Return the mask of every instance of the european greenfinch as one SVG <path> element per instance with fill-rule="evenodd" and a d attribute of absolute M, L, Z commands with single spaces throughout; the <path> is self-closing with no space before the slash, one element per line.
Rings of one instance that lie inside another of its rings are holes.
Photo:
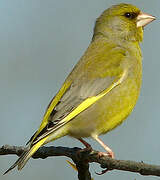
<path fill-rule="evenodd" d="M 20 156 L 20 157 L 5 173 L 7 173 L 15 167 L 18 166 L 18 170 L 21 170 L 29 159 L 42 145 L 67 135 L 75 138 L 81 141 L 86 147 L 91 146 L 81 138 L 91 137 L 97 141 L 107 152 L 102 154 L 114 158 L 114 154 L 112 150 L 100 140 L 99 135 L 106 133 L 113 129 L 122 123 L 132 111 L 135 105 L 140 92 L 142 77 L 142 59 L 141 50 L 139 45 L 143 38 L 143 27 L 147 24 L 153 21 L 155 17 L 144 13 L 134 6 L 130 4 L 118 4 L 104 11 L 96 21 L 92 40 L 86 51 L 72 71 L 66 79 L 59 91 L 51 101 L 44 115 L 43 120 L 39 128 L 29 141 L 26 149 L 28 150 Z"/>

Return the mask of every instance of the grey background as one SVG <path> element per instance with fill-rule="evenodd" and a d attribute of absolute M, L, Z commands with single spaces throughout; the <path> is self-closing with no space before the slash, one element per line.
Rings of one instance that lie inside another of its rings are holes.
<path fill-rule="evenodd" d="M 160 27 L 159 21 L 160 13 L 160 0 L 132 0 L 128 1 L 110 0 L 44 0 L 9 0 L 1 0 L 0 3 L 0 120 L 1 124 L 0 129 L 0 146 L 5 144 L 16 145 L 24 145 L 38 127 L 42 119 L 45 110 L 50 100 L 59 89 L 65 78 L 81 56 L 89 44 L 92 37 L 92 33 L 95 20 L 104 10 L 113 4 L 122 2 L 133 3 L 146 12 L 156 16 L 157 20 L 145 28 L 144 39 L 142 44 L 143 58 L 143 83 L 140 97 L 135 109 L 129 118 L 121 126 L 101 138 L 114 150 L 117 159 L 143 161 L 147 163 L 160 164 L 160 159 L 159 155 L 160 149 L 160 130 L 159 110 L 160 104 L 160 64 L 159 51 L 160 35 L 159 37 Z M 0 157 L 0 180 L 24 180 L 33 179 L 37 180 L 50 179 L 77 179 L 77 174 L 66 162 L 66 157 L 49 158 L 44 160 L 30 160 L 24 169 L 20 173 L 16 170 L 5 176 L 1 174 L 18 158 L 14 155 Z M 144 177 L 133 173 L 118 171 L 112 171 L 102 176 L 98 176 L 93 172 L 101 170 L 98 165 L 91 165 L 91 169 L 94 179 L 105 180 L 103 179 L 116 180 L 148 180 L 159 179 L 155 177 Z M 52 143 L 56 146 L 60 145 L 72 147 L 76 146 L 83 147 L 77 140 L 72 139 L 67 136 Z M 88 140 L 96 150 L 103 150 L 98 144 L 91 140 Z"/>

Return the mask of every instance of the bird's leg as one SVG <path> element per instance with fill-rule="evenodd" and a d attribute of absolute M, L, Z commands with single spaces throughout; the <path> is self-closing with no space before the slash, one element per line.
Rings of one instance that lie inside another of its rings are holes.
<path fill-rule="evenodd" d="M 107 153 L 103 152 L 99 152 L 99 155 L 102 156 L 106 156 L 106 155 L 112 158 L 115 158 L 114 152 L 105 144 L 104 143 L 98 136 L 93 136 L 94 139 L 107 151 Z"/>
<path fill-rule="evenodd" d="M 87 148 L 91 148 L 91 145 L 81 138 L 78 138 L 79 141 Z"/>
<path fill-rule="evenodd" d="M 91 145 L 81 138 L 78 138 L 78 139 L 86 148 L 79 150 L 78 154 L 82 153 L 80 152 L 86 152 L 84 151 L 91 152 L 92 150 L 92 149 Z"/>
<path fill-rule="evenodd" d="M 100 152 L 97 154 L 101 157 L 102 156 L 108 156 L 112 158 L 115 158 L 114 152 L 105 144 L 104 143 L 98 136 L 91 136 L 107 151 L 108 152 Z M 106 169 L 104 170 L 100 173 L 98 173 L 96 172 L 97 175 L 102 175 L 109 171 L 109 169 Z"/>

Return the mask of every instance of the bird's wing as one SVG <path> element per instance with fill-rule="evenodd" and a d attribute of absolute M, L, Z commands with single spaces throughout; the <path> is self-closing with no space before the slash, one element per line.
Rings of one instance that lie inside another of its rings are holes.
<path fill-rule="evenodd" d="M 88 73 L 89 66 L 86 72 L 79 72 L 74 69 L 72 73 L 76 72 L 75 74 L 76 78 L 72 79 L 67 77 L 67 79 L 62 87 L 58 93 L 53 99 L 49 105 L 47 109 L 42 122 L 39 129 L 31 139 L 30 141 L 33 145 L 42 139 L 55 131 L 73 119 L 79 114 L 104 96 L 121 83 L 125 79 L 128 70 L 123 68 L 123 63 L 124 57 L 126 58 L 124 53 L 118 54 L 122 51 L 115 50 L 114 55 L 112 51 L 110 52 L 114 57 L 117 51 L 119 59 L 117 61 L 115 57 L 107 66 L 107 69 L 101 70 L 100 76 L 95 78 L 88 78 L 91 74 Z M 94 75 L 97 73 L 100 67 L 94 66 L 94 64 L 90 63 L 91 68 Z M 83 66 L 87 63 L 80 62 L 79 66 Z M 118 69 L 115 74 L 114 68 Z M 109 68 L 108 74 L 106 73 Z M 105 66 L 100 68 L 106 68 Z M 105 72 L 103 76 L 103 71 Z M 74 74 L 71 76 L 74 77 Z M 108 52 L 109 56 L 110 58 L 110 55 Z"/>
<path fill-rule="evenodd" d="M 53 96 L 53 98 L 49 104 L 44 115 L 43 119 L 39 128 L 33 135 L 27 143 L 28 145 L 28 143 L 32 144 L 32 143 L 36 138 L 37 140 L 37 136 L 41 136 L 40 135 L 46 127 L 49 122 L 50 122 L 49 119 L 51 115 L 52 114 L 53 114 L 55 106 L 56 106 L 62 97 L 63 95 L 67 90 L 70 86 L 71 85 L 71 81 L 66 81 L 63 85 L 59 91 L 56 95 L 54 98 Z"/>

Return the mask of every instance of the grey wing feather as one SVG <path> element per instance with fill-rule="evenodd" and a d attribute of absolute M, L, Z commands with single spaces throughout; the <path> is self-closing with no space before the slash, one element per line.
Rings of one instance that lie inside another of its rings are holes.
<path fill-rule="evenodd" d="M 65 118 L 68 114 L 86 99 L 89 97 L 95 96 L 97 95 L 109 86 L 114 81 L 115 77 L 108 77 L 110 76 L 103 78 L 97 78 L 96 80 L 84 81 L 83 82 L 83 83 L 72 84 L 62 97 L 61 99 L 55 107 L 49 118 L 49 120 L 47 126 L 40 132 L 36 138 L 33 143 L 34 144 L 41 139 L 45 137 L 52 132 L 63 125 L 63 122 L 61 125 L 61 120 Z"/>
<path fill-rule="evenodd" d="M 117 78 L 114 76 L 105 75 L 107 76 L 102 78 L 102 76 L 101 72 L 105 72 L 108 68 L 119 67 L 121 71 L 124 68 L 120 67 L 125 58 L 126 54 L 125 55 L 126 50 L 120 47 L 114 46 L 106 46 L 104 49 L 104 43 L 103 45 L 103 49 L 99 48 L 100 51 L 97 51 L 97 43 L 95 42 L 91 48 L 89 48 L 81 59 L 77 64 L 69 75 L 67 79 L 67 80 L 72 81 L 72 83 L 61 98 L 60 100 L 54 108 L 48 119 L 48 123 L 44 129 L 38 134 L 36 140 L 35 138 L 35 142 L 51 133 L 61 126 L 63 126 L 63 122 L 62 120 L 84 101 L 86 99 L 90 97 L 95 96 L 102 92 L 103 90 L 108 88 L 113 82 Z M 98 59 L 99 59 L 99 55 L 101 55 L 104 54 L 104 58 L 103 58 L 102 58 L 96 67 L 94 62 Z M 119 59 L 113 58 L 113 61 L 108 61 L 108 58 L 116 55 L 117 54 L 119 55 Z M 106 58 L 105 65 L 103 59 Z M 97 53 L 93 53 L 96 49 Z M 82 69 L 86 70 L 82 72 Z M 87 68 L 84 67 L 87 65 Z M 97 77 L 96 79 L 94 78 Z"/>
<path fill-rule="evenodd" d="M 72 84 L 71 86 L 63 96 L 60 101 L 56 106 L 54 110 L 57 112 L 51 117 L 51 121 L 57 120 L 60 120 L 70 113 L 73 109 L 83 102 L 86 98 L 98 95 L 101 92 L 105 89 L 112 83 L 115 78 L 116 77 L 107 77 L 103 78 L 99 78 L 95 80 L 92 80 L 78 84 L 80 83 L 75 84 L 77 85 Z"/>

